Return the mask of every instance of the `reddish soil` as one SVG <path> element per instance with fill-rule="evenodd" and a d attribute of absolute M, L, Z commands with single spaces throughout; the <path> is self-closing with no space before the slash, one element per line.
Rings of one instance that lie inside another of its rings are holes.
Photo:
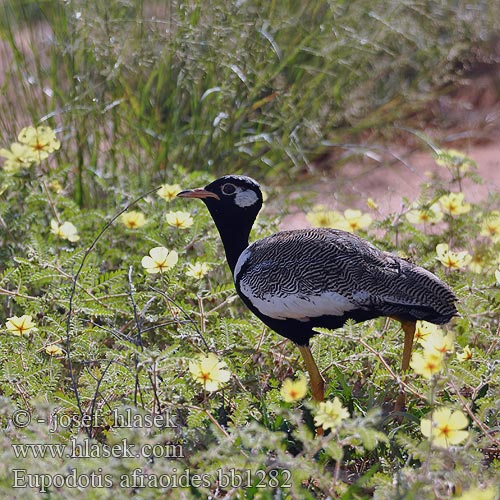
<path fill-rule="evenodd" d="M 450 179 L 447 169 L 436 164 L 433 158 L 431 149 L 415 151 L 417 143 L 414 137 L 408 136 L 410 145 L 400 144 L 379 148 L 367 147 L 371 152 L 336 168 L 336 158 L 332 157 L 313 182 L 301 184 L 301 193 L 314 193 L 316 202 L 324 204 L 332 209 L 357 208 L 367 211 L 366 200 L 369 196 L 376 201 L 382 214 L 397 212 L 401 207 L 403 196 L 414 202 L 420 194 L 420 185 L 437 176 L 444 179 Z M 466 201 L 475 202 L 485 199 L 490 193 L 500 193 L 500 63 L 483 73 L 470 78 L 453 93 L 437 99 L 430 108 L 424 132 L 441 148 L 461 150 L 477 163 L 477 174 L 485 181 L 478 185 L 467 179 L 463 185 Z M 295 213 L 285 218 L 283 226 L 290 229 L 308 226 L 303 213 Z M 457 190 L 456 185 L 449 189 Z"/>

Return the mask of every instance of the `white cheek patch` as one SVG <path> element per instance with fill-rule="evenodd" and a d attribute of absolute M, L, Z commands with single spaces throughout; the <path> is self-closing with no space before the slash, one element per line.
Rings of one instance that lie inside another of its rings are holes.
<path fill-rule="evenodd" d="M 254 191 L 250 190 L 243 190 L 236 193 L 235 198 L 235 203 L 240 207 L 246 207 L 250 206 L 254 204 L 258 201 L 258 196 Z"/>

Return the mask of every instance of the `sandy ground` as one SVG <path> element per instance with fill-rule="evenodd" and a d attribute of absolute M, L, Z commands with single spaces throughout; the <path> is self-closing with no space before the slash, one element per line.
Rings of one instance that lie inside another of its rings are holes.
<path fill-rule="evenodd" d="M 492 192 L 500 193 L 500 37 L 498 43 L 489 56 L 489 64 L 477 64 L 470 73 L 462 78 L 453 91 L 439 97 L 429 104 L 417 119 L 418 124 L 413 129 L 423 133 L 442 149 L 455 149 L 465 153 L 477 163 L 477 172 L 484 182 L 479 185 L 467 180 L 463 185 L 466 201 L 477 202 L 484 199 Z M 367 154 L 341 166 L 337 165 L 335 158 L 328 159 L 326 165 L 322 165 L 321 174 L 312 177 L 316 180 L 296 183 L 296 192 L 309 195 L 319 203 L 324 204 L 333 209 L 357 208 L 367 212 L 366 200 L 369 196 L 374 199 L 383 215 L 400 211 L 404 196 L 410 201 L 416 200 L 420 193 L 420 186 L 435 176 L 445 179 L 450 177 L 446 169 L 436 164 L 430 148 L 425 148 L 422 141 L 409 133 L 392 144 L 376 147 L 367 144 Z M 291 229 L 308 226 L 304 213 L 294 213 L 284 219 L 283 227 Z M 336 152 L 340 158 L 343 152 Z M 456 185 L 449 188 L 456 191 Z"/>
<path fill-rule="evenodd" d="M 431 153 L 418 153 L 406 154 L 399 152 L 396 156 L 400 159 L 395 159 L 393 154 L 387 155 L 386 151 L 385 158 L 378 161 L 368 159 L 360 162 L 352 162 L 336 168 L 334 164 L 329 172 L 321 175 L 316 181 L 303 184 L 296 190 L 301 194 L 309 194 L 316 202 L 337 210 L 348 208 L 357 208 L 367 212 L 366 200 L 369 196 L 378 204 L 381 214 L 386 215 L 401 210 L 403 197 L 415 202 L 420 194 L 420 186 L 436 176 L 445 179 L 450 177 L 447 169 L 436 164 Z M 491 193 L 500 193 L 500 134 L 498 138 L 492 137 L 487 143 L 470 145 L 466 147 L 461 147 L 455 144 L 451 147 L 465 153 L 477 163 L 477 173 L 483 180 L 483 184 L 476 184 L 466 179 L 463 184 L 466 201 L 477 202 L 484 199 Z M 308 227 L 304 213 L 298 212 L 288 215 L 283 221 L 283 228 L 292 229 Z M 456 185 L 450 189 L 457 190 Z"/>

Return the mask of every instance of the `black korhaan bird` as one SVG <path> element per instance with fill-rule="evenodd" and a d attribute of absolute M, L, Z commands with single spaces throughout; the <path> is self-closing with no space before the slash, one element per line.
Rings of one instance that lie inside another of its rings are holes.
<path fill-rule="evenodd" d="M 350 233 L 333 229 L 310 229 L 282 231 L 248 245 L 250 231 L 262 205 L 262 194 L 258 183 L 249 177 L 229 175 L 220 178 L 205 187 L 180 192 L 177 196 L 185 198 L 199 198 L 204 201 L 219 231 L 238 294 L 251 311 L 273 330 L 297 344 L 309 373 L 313 396 L 316 401 L 324 400 L 324 382 L 309 348 L 309 340 L 315 334 L 314 327 L 339 328 L 349 319 L 359 322 L 382 316 L 388 316 L 401 322 L 404 333 L 404 343 L 402 368 L 405 372 L 409 368 L 416 320 L 422 320 L 443 325 L 458 313 L 455 306 L 456 297 L 448 286 L 430 272 L 396 256 L 379 250 L 363 239 Z M 400 409 L 404 404 L 404 393 L 400 392 L 395 408 Z"/>

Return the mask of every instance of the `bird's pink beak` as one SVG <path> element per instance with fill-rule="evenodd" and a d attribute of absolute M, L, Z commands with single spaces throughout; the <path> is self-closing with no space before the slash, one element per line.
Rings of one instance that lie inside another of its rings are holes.
<path fill-rule="evenodd" d="M 195 188 L 195 189 L 183 191 L 177 194 L 177 197 L 194 198 L 204 199 L 207 198 L 214 198 L 218 200 L 220 200 L 219 196 L 214 193 L 203 188 Z"/>

